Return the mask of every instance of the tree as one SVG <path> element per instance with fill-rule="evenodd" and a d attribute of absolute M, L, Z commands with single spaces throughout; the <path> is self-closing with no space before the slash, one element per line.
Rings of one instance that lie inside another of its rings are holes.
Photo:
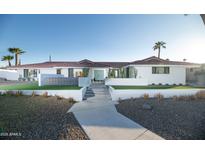
<path fill-rule="evenodd" d="M 162 48 L 166 48 L 165 44 L 166 46 L 166 43 L 162 41 L 157 41 L 159 42 L 156 42 L 153 48 L 155 50 L 159 49 L 158 50 L 158 58 L 160 58 L 161 47 Z"/>
<path fill-rule="evenodd" d="M 15 66 L 18 66 L 19 64 L 19 55 L 23 54 L 24 53 L 26 52 L 24 51 L 23 51 L 19 48 L 8 48 L 8 51 L 13 54 L 15 55 Z"/>
<path fill-rule="evenodd" d="M 11 59 L 12 61 L 14 57 L 10 55 L 6 55 L 8 56 L 3 56 L 2 59 L 2 61 L 8 61 L 8 65 L 11 66 Z"/>

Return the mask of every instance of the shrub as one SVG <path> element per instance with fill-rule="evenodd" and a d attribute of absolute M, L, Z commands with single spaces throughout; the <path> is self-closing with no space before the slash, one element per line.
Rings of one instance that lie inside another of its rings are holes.
<path fill-rule="evenodd" d="M 157 84 L 160 85 L 162 85 L 162 83 Z"/>
<path fill-rule="evenodd" d="M 12 91 L 6 91 L 5 95 L 10 96 L 15 96 L 15 93 Z"/>
<path fill-rule="evenodd" d="M 178 95 L 177 97 L 176 95 L 172 97 L 173 101 L 177 101 L 178 99 Z"/>
<path fill-rule="evenodd" d="M 155 83 L 152 83 L 152 85 L 155 85 Z"/>
<path fill-rule="evenodd" d="M 174 86 L 176 86 L 175 82 L 173 85 Z"/>
<path fill-rule="evenodd" d="M 165 97 L 161 94 L 159 93 L 154 96 L 154 97 L 158 99 L 158 101 L 160 101 Z"/>
<path fill-rule="evenodd" d="M 187 100 L 187 96 L 183 95 L 179 95 L 181 96 L 178 96 L 178 100 L 182 101 L 186 101 Z"/>
<path fill-rule="evenodd" d="M 17 96 L 22 96 L 23 95 L 22 91 L 17 91 L 15 95 L 15 96 L 19 97 Z"/>
<path fill-rule="evenodd" d="M 185 101 L 196 100 L 197 99 L 195 95 L 181 95 L 179 96 L 174 96 L 172 97 L 174 101 L 178 101 L 177 100 L 181 101 Z"/>
<path fill-rule="evenodd" d="M 143 97 L 145 100 L 149 99 L 149 94 L 144 93 L 146 94 L 143 95 Z"/>
<path fill-rule="evenodd" d="M 31 95 L 32 97 L 37 96 L 34 90 Z"/>
<path fill-rule="evenodd" d="M 6 96 L 6 92 L 1 92 L 1 96 Z"/>
<path fill-rule="evenodd" d="M 63 97 L 58 95 L 55 95 L 57 99 L 58 100 L 59 100 L 63 99 Z"/>
<path fill-rule="evenodd" d="M 190 100 L 197 100 L 197 97 L 194 95 L 189 95 L 188 98 Z"/>
<path fill-rule="evenodd" d="M 76 103 L 76 101 L 72 98 L 71 97 L 67 99 L 69 103 Z"/>
<path fill-rule="evenodd" d="M 164 85 L 169 86 L 169 84 L 167 83 Z"/>
<path fill-rule="evenodd" d="M 46 92 L 41 95 L 44 97 L 48 97 L 48 92 Z"/>
<path fill-rule="evenodd" d="M 205 90 L 200 90 L 202 91 L 198 91 L 195 95 L 196 98 L 199 99 L 205 99 Z"/>
<path fill-rule="evenodd" d="M 179 83 L 179 86 L 183 86 L 183 84 L 181 83 Z"/>

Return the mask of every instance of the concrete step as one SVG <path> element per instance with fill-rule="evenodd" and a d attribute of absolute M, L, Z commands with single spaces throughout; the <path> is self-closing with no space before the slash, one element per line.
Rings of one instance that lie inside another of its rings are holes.
<path fill-rule="evenodd" d="M 94 92 L 92 91 L 86 91 L 86 94 L 94 94 Z"/>

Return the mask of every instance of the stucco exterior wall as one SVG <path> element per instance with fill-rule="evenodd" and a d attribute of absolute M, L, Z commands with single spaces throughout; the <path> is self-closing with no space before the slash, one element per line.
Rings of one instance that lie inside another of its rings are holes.
<path fill-rule="evenodd" d="M 18 72 L 14 70 L 10 70 L 0 69 L 0 78 L 4 78 L 8 80 L 18 80 L 19 76 L 19 72 Z"/>
<path fill-rule="evenodd" d="M 169 66 L 167 67 L 170 67 L 170 73 L 168 74 L 152 74 L 152 67 L 166 67 L 168 66 L 161 65 L 154 65 L 150 66 L 134 66 L 137 70 L 137 78 L 142 79 L 146 79 L 148 83 L 149 84 L 153 84 L 151 83 L 157 84 L 161 83 L 162 84 L 186 84 L 186 68 L 183 66 Z"/>
<path fill-rule="evenodd" d="M 134 66 L 137 70 L 137 75 L 136 79 L 138 79 L 138 81 L 146 81 L 147 84 L 153 84 L 151 83 L 157 84 L 161 83 L 162 84 L 186 84 L 186 68 L 183 66 L 175 65 L 169 66 L 170 68 L 170 73 L 168 74 L 152 74 L 152 67 L 157 67 L 166 66 L 167 68 L 167 65 L 131 65 Z M 89 73 L 89 77 L 92 79 L 94 79 L 94 70 L 103 70 L 104 72 L 104 79 L 108 77 L 109 68 L 90 68 Z M 57 68 L 41 68 L 39 69 L 41 74 L 56 74 L 56 72 Z M 61 74 L 65 76 L 63 77 L 68 77 L 68 68 L 62 68 L 61 70 Z M 74 77 L 76 77 L 76 72 L 82 71 L 82 68 L 74 68 Z M 18 73 L 23 77 L 23 69 L 17 69 Z M 129 85 L 132 84 L 131 82 Z M 118 85 L 120 85 L 119 83 Z M 39 71 L 38 72 L 39 74 Z"/>

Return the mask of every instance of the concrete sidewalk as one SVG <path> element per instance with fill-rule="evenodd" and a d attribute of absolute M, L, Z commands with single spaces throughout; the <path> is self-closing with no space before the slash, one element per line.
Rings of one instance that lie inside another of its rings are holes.
<path fill-rule="evenodd" d="M 76 118 L 90 139 L 98 140 L 133 140 L 137 139 L 144 140 L 155 140 L 164 139 L 159 136 L 155 134 L 138 124 L 119 113 L 117 111 L 114 105 L 118 102 L 111 101 L 108 91 L 107 91 L 103 86 L 101 91 L 99 87 L 96 91 L 94 90 L 96 94 L 95 97 L 89 98 L 88 100 L 78 103 L 74 104 L 73 107 L 67 112 L 73 112 Z M 97 94 L 99 90 L 100 94 Z"/>
<path fill-rule="evenodd" d="M 104 105 L 101 103 L 93 106 L 89 104 L 85 103 L 86 105 L 79 107 L 75 108 L 71 108 L 70 112 L 73 112 L 76 118 L 90 139 L 109 140 L 133 140 L 137 139 L 150 140 L 156 139 L 155 140 L 163 139 L 161 137 L 153 133 L 140 125 L 129 119 L 124 116 L 116 111 L 114 104 L 110 103 L 111 104 L 104 103 Z"/>

